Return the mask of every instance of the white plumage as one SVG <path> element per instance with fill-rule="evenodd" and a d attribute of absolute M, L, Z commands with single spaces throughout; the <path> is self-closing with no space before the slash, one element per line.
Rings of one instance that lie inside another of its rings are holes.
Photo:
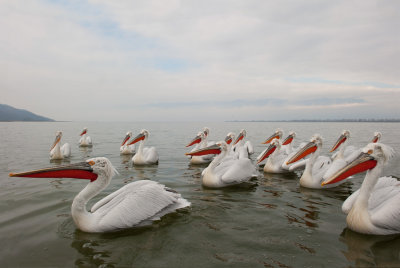
<path fill-rule="evenodd" d="M 363 149 L 361 154 L 353 161 L 340 170 L 325 181 L 323 185 L 327 185 L 338 180 L 342 180 L 354 174 L 367 170 L 367 173 L 360 188 L 346 199 L 342 206 L 343 212 L 347 214 L 346 220 L 348 227 L 354 231 L 367 234 L 386 235 L 391 234 L 400 233 L 400 183 L 397 179 L 390 177 L 380 177 L 383 171 L 384 166 L 393 155 L 393 150 L 388 146 L 378 143 L 370 143 Z"/>
<path fill-rule="evenodd" d="M 91 147 L 92 145 L 92 140 L 90 136 L 88 136 L 87 131 L 88 131 L 86 127 L 82 130 L 82 131 L 80 135 L 81 137 L 79 141 L 79 146 L 84 147 Z"/>
<path fill-rule="evenodd" d="M 140 142 L 139 147 L 136 153 L 133 157 L 132 160 L 134 165 L 145 165 L 158 164 L 159 158 L 158 154 L 155 147 L 144 147 L 144 145 L 148 138 L 149 134 L 148 130 L 143 129 L 138 136 L 135 137 L 132 142 L 128 144 L 131 145 L 137 142 Z"/>
<path fill-rule="evenodd" d="M 64 145 L 60 146 L 62 136 L 62 132 L 57 130 L 55 140 L 52 145 L 50 151 L 50 159 L 53 160 L 60 160 L 65 158 L 69 158 L 71 155 L 71 148 L 69 144 L 70 143 L 65 143 Z"/>

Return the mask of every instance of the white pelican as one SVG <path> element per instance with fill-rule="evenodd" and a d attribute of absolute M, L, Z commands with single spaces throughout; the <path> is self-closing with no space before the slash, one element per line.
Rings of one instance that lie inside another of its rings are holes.
<path fill-rule="evenodd" d="M 381 140 L 382 134 L 380 132 L 376 132 L 375 131 L 374 136 L 372 140 L 372 143 L 375 143 L 380 142 L 380 138 Z"/>
<path fill-rule="evenodd" d="M 234 150 L 238 155 L 239 158 L 249 158 L 249 155 L 253 154 L 254 152 L 253 146 L 251 142 L 250 141 L 246 141 L 244 144 L 244 139 L 246 136 L 246 130 L 242 129 L 239 133 L 239 134 L 233 145 L 234 146 Z"/>
<path fill-rule="evenodd" d="M 87 202 L 108 186 L 113 176 L 116 172 L 108 158 L 100 157 L 90 159 L 85 162 L 69 165 L 37 170 L 21 173 L 10 173 L 10 176 L 15 177 L 54 178 L 69 178 L 86 179 L 90 180 L 87 186 L 74 198 L 71 209 L 72 218 L 79 229 L 86 232 L 105 232 L 114 231 L 127 228 L 146 225 L 168 213 L 170 213 L 178 209 L 190 206 L 190 202 L 181 197 L 181 195 L 159 183 L 149 180 L 142 180 L 133 182 L 126 185 L 102 199 L 92 206 L 91 210 L 87 211 L 86 206 Z"/>
<path fill-rule="evenodd" d="M 251 163 L 250 159 L 246 158 L 238 159 L 230 159 L 224 162 L 224 159 L 228 151 L 228 146 L 225 141 L 220 141 L 213 145 L 185 154 L 194 156 L 192 155 L 218 154 L 205 170 L 203 172 L 202 180 L 202 184 L 207 187 L 214 188 L 220 188 L 235 185 L 249 181 L 252 178 L 258 176 L 255 166 Z"/>
<path fill-rule="evenodd" d="M 297 134 L 293 131 L 290 131 L 289 134 L 282 143 L 282 149 L 284 149 L 288 155 L 294 151 L 293 145 L 293 141 Z"/>
<path fill-rule="evenodd" d="M 371 143 L 364 147 L 357 158 L 325 181 L 324 180 L 323 185 L 329 185 L 332 183 L 336 183 L 354 174 L 367 171 L 366 175 L 360 189 L 355 192 L 346 199 L 342 206 L 343 212 L 347 214 L 346 221 L 349 228 L 354 231 L 365 234 L 384 235 L 400 233 L 400 183 L 396 178 L 388 177 L 380 177 L 384 166 L 394 153 L 391 148 L 380 143 Z"/>
<path fill-rule="evenodd" d="M 51 147 L 50 152 L 50 159 L 53 160 L 60 160 L 65 158 L 69 158 L 71 155 L 71 148 L 69 144 L 70 143 L 66 143 L 62 146 L 60 146 L 60 142 L 62 137 L 62 132 L 57 130 L 56 135 L 54 142 Z"/>
<path fill-rule="evenodd" d="M 121 144 L 120 149 L 120 154 L 123 155 L 131 155 L 135 153 L 135 145 L 128 145 L 128 141 L 131 137 L 132 136 L 132 132 L 130 131 L 128 131 Z"/>
<path fill-rule="evenodd" d="M 284 173 L 288 172 L 288 170 L 283 168 L 282 167 L 283 162 L 284 163 L 288 156 L 288 155 L 284 149 L 283 147 L 282 149 L 281 143 L 279 139 L 273 139 L 270 144 L 268 148 L 260 155 L 258 159 L 257 164 L 261 163 L 264 159 L 267 159 L 267 161 L 263 168 L 264 172 L 269 173 Z"/>
<path fill-rule="evenodd" d="M 90 147 L 92 146 L 92 142 L 91 137 L 87 135 L 87 128 L 85 127 L 82 131 L 80 135 L 81 137 L 79 141 L 79 146 L 84 147 Z"/>
<path fill-rule="evenodd" d="M 320 156 L 320 152 L 322 145 L 322 138 L 319 134 L 315 134 L 311 139 L 310 142 L 303 147 L 290 158 L 285 164 L 289 165 L 311 154 L 310 158 L 306 162 L 305 168 L 303 173 L 300 179 L 300 185 L 304 187 L 311 188 L 322 188 L 321 184 L 323 180 L 323 176 L 328 169 L 332 162 L 331 157 L 324 156 Z M 330 186 L 333 187 L 339 184 L 335 184 Z"/>
<path fill-rule="evenodd" d="M 330 152 L 334 152 L 336 150 L 340 147 L 339 151 L 331 157 L 334 161 L 336 158 L 343 159 L 349 156 L 359 149 L 354 146 L 348 146 L 348 142 L 350 137 L 350 132 L 347 130 L 343 130 L 342 134 L 339 137 L 336 142 L 332 147 L 330 151 Z"/>
<path fill-rule="evenodd" d="M 283 134 L 283 132 L 279 127 L 267 140 L 262 143 L 263 144 L 268 144 L 274 139 L 281 139 L 281 138 Z"/>
<path fill-rule="evenodd" d="M 133 164 L 138 165 L 145 165 L 158 164 L 159 158 L 158 154 L 155 147 L 144 147 L 144 145 L 148 138 L 149 134 L 148 130 L 143 129 L 128 145 L 132 145 L 140 141 L 139 147 L 136 153 L 132 158 Z"/>
<path fill-rule="evenodd" d="M 207 147 L 207 142 L 205 137 L 205 133 L 202 131 L 203 132 L 199 132 L 196 136 L 186 147 L 192 146 L 192 145 L 196 144 L 196 146 L 191 150 L 194 151 L 203 148 Z M 189 156 L 190 158 L 190 163 L 193 164 L 203 164 L 211 162 L 213 158 L 213 155 L 203 155 L 201 156 Z"/>
<path fill-rule="evenodd" d="M 342 168 L 357 157 L 360 151 L 360 150 L 353 146 L 347 146 L 348 141 L 350 137 L 350 132 L 347 130 L 343 130 L 342 134 L 339 137 L 336 142 L 331 149 L 330 152 L 334 152 L 336 149 L 340 147 L 339 151 L 332 156 L 333 161 L 330 166 L 328 170 L 325 173 L 323 177 L 324 180 Z"/>

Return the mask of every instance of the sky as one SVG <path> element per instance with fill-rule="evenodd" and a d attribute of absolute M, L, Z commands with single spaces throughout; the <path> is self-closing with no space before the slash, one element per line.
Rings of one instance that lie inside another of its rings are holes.
<path fill-rule="evenodd" d="M 0 0 L 0 102 L 61 121 L 198 121 L 263 120 L 400 118 L 400 1 L 380 0 L 329 1 L 309 0 L 256 1 L 250 0 L 181 0 L 112 1 L 104 0 Z"/>

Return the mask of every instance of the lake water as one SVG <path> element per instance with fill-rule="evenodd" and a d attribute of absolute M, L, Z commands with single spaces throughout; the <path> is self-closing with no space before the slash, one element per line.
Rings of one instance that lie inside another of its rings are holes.
<path fill-rule="evenodd" d="M 372 139 L 375 130 L 383 133 L 381 141 L 400 152 L 400 123 L 306 123 L 272 122 L 168 123 L 125 123 L 73 122 L 27 123 L 0 123 L 0 235 L 1 239 L 0 258 L 0 267 L 162 267 L 315 267 L 400 266 L 400 236 L 370 236 L 358 234 L 347 229 L 344 215 L 341 211 L 342 202 L 354 191 L 360 187 L 364 174 L 358 174 L 350 181 L 337 188 L 326 190 L 315 190 L 299 187 L 299 174 L 273 175 L 260 173 L 256 186 L 225 189 L 206 189 L 201 186 L 201 172 L 205 166 L 190 166 L 184 153 L 189 150 L 184 146 L 206 125 L 210 128 L 209 140 L 222 140 L 229 131 L 237 133 L 243 128 L 247 130 L 247 138 L 256 147 L 252 160 L 266 147 L 260 144 L 278 128 L 284 129 L 284 137 L 291 130 L 297 131 L 295 146 L 304 141 L 308 141 L 315 132 L 324 137 L 324 151 L 326 155 L 344 128 L 351 131 L 350 144 L 361 148 Z M 58 165 L 49 161 L 49 150 L 57 130 L 63 130 L 62 142 L 70 142 L 72 149 L 71 163 L 82 161 L 91 157 L 102 156 L 109 158 L 120 174 L 115 177 L 108 188 L 94 199 L 90 204 L 132 181 L 146 179 L 157 181 L 180 192 L 182 196 L 192 203 L 191 209 L 166 216 L 160 221 L 148 227 L 105 234 L 89 234 L 77 230 L 70 215 L 70 209 L 73 198 L 86 184 L 85 180 L 13 178 L 8 177 L 8 173 Z M 143 127 L 150 131 L 149 145 L 157 148 L 160 157 L 159 166 L 133 167 L 129 157 L 119 156 L 119 146 L 126 132 L 130 129 L 135 136 Z M 88 133 L 94 141 L 93 149 L 78 148 L 79 134 L 83 127 L 88 127 Z M 384 171 L 384 175 L 400 176 L 399 156 L 397 154 Z"/>

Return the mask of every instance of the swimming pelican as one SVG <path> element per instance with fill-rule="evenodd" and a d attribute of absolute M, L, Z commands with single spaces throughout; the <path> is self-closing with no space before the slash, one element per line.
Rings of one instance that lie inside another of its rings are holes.
<path fill-rule="evenodd" d="M 123 155 L 131 155 L 135 153 L 135 145 L 128 145 L 128 141 L 131 137 L 132 136 L 132 132 L 130 131 L 129 130 L 126 134 L 125 138 L 124 138 L 120 147 L 120 154 Z"/>
<path fill-rule="evenodd" d="M 283 131 L 279 128 L 277 129 L 276 130 L 265 142 L 261 143 L 264 144 L 268 144 L 274 139 L 281 139 L 282 135 L 283 135 Z"/>
<path fill-rule="evenodd" d="M 267 159 L 267 161 L 263 168 L 264 172 L 269 173 L 284 173 L 288 172 L 288 170 L 282 168 L 282 164 L 284 163 L 288 156 L 288 155 L 281 145 L 280 139 L 273 139 L 270 144 L 268 148 L 260 155 L 258 159 L 257 164 L 261 163 L 264 159 Z"/>
<path fill-rule="evenodd" d="M 333 174 L 335 173 L 357 157 L 360 151 L 360 149 L 358 149 L 354 146 L 347 146 L 348 141 L 350 137 L 350 132 L 347 130 L 343 130 L 342 134 L 339 137 L 336 142 L 331 149 L 330 152 L 334 152 L 338 148 L 340 147 L 339 151 L 332 156 L 333 161 L 330 166 L 328 170 L 324 173 L 323 180 L 324 180 L 329 177 Z"/>
<path fill-rule="evenodd" d="M 93 232 L 93 233 L 114 231 L 126 228 L 151 224 L 152 221 L 160 219 L 161 217 L 178 209 L 190 206 L 190 202 L 181 197 L 181 195 L 159 183 L 149 180 L 141 180 L 130 183 L 126 185 L 102 199 L 92 206 L 91 210 L 87 211 L 86 206 L 87 202 L 108 186 L 116 171 L 109 160 L 103 157 L 96 157 L 80 163 L 20 173 L 10 173 L 11 177 L 55 178 L 73 178 L 90 180 L 87 186 L 74 198 L 71 209 L 72 217 L 77 227 L 84 232 Z"/>
<path fill-rule="evenodd" d="M 340 147 L 339 151 L 331 157 L 334 161 L 336 158 L 343 159 L 354 153 L 358 149 L 354 146 L 348 146 L 348 142 L 350 137 L 350 132 L 347 130 L 343 130 L 342 133 L 333 146 L 330 151 L 330 152 L 334 152 L 336 150 Z"/>
<path fill-rule="evenodd" d="M 70 143 L 66 143 L 62 146 L 60 146 L 60 142 L 62 137 L 62 132 L 57 130 L 55 139 L 51 147 L 50 152 L 50 159 L 53 160 L 60 160 L 65 158 L 69 158 L 71 155 L 71 148 L 69 144 Z"/>
<path fill-rule="evenodd" d="M 84 147 L 90 147 L 92 146 L 92 142 L 91 137 L 87 135 L 87 128 L 85 127 L 82 131 L 80 135 L 81 137 L 79 141 L 79 146 Z"/>
<path fill-rule="evenodd" d="M 375 131 L 374 136 L 372 140 L 372 143 L 375 143 L 380 142 L 380 138 L 381 140 L 382 134 L 380 132 L 376 132 Z"/>
<path fill-rule="evenodd" d="M 203 172 L 202 180 L 202 184 L 207 187 L 214 188 L 220 188 L 235 185 L 249 181 L 252 178 L 258 176 L 255 166 L 251 163 L 250 159 L 246 158 L 236 159 L 230 159 L 224 162 L 224 159 L 228 151 L 228 146 L 225 141 L 220 141 L 213 145 L 185 154 L 188 155 L 197 156 L 201 155 L 212 154 L 218 154 L 205 170 Z"/>
<path fill-rule="evenodd" d="M 366 175 L 360 189 L 355 192 L 346 199 L 342 206 L 343 212 L 347 214 L 346 221 L 349 228 L 354 231 L 365 234 L 384 235 L 400 233 L 400 183 L 396 178 L 390 177 L 380 177 L 382 173 L 384 165 L 393 157 L 394 152 L 390 147 L 380 143 L 371 143 L 364 147 L 356 159 L 340 170 L 321 184 L 328 185 L 339 182 L 354 174 L 367 171 Z"/>
<path fill-rule="evenodd" d="M 203 148 L 207 147 L 207 142 L 205 138 L 205 134 L 202 130 L 202 132 L 199 132 L 196 136 L 186 147 L 192 146 L 192 145 L 196 144 L 196 146 L 191 150 L 194 151 Z M 190 163 L 193 164 L 202 164 L 211 162 L 214 156 L 212 155 L 203 155 L 201 156 L 189 156 L 190 158 Z"/>
<path fill-rule="evenodd" d="M 315 134 L 311 139 L 310 142 L 303 147 L 290 158 L 286 163 L 288 165 L 294 163 L 310 154 L 311 154 L 310 158 L 306 162 L 305 168 L 303 173 L 300 179 L 300 185 L 304 187 L 311 188 L 322 188 L 321 184 L 323 180 L 323 176 L 328 169 L 332 162 L 331 157 L 324 156 L 320 156 L 320 152 L 322 145 L 322 138 L 319 134 Z M 330 186 L 331 187 L 337 186 L 339 184 L 335 184 Z"/>
<path fill-rule="evenodd" d="M 148 138 L 149 134 L 148 130 L 143 129 L 128 145 L 132 145 L 140 141 L 139 147 L 136 153 L 132 158 L 133 164 L 138 165 L 145 165 L 158 164 L 159 158 L 158 154 L 155 147 L 144 147 L 144 145 Z"/>
<path fill-rule="evenodd" d="M 239 158 L 249 158 L 249 155 L 253 154 L 254 152 L 253 146 L 251 142 L 250 141 L 246 141 L 244 144 L 244 141 L 243 141 L 246 136 L 246 131 L 247 130 L 243 129 L 239 132 L 239 134 L 234 143 L 233 148 L 236 153 L 237 153 Z"/>

